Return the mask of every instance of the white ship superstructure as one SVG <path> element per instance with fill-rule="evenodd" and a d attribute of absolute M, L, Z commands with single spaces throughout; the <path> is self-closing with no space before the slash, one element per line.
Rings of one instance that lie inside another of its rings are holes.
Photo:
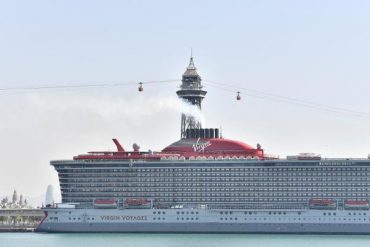
<path fill-rule="evenodd" d="M 302 233 L 370 233 L 370 214 L 369 210 L 370 188 L 370 159 L 324 159 L 319 155 L 304 153 L 282 159 L 266 154 L 260 145 L 253 147 L 242 142 L 222 138 L 218 129 L 204 128 L 193 118 L 182 115 L 181 140 L 165 148 L 160 152 L 141 152 L 137 144 L 133 146 L 134 151 L 126 151 L 115 138 L 116 152 L 93 152 L 76 156 L 71 160 L 55 160 L 50 163 L 58 172 L 63 204 L 49 205 L 45 208 L 46 216 L 39 226 L 37 231 L 60 232 L 249 232 Z M 183 77 L 183 85 L 177 93 L 180 97 L 199 107 L 206 93 L 202 88 L 201 82 L 192 60 Z"/>

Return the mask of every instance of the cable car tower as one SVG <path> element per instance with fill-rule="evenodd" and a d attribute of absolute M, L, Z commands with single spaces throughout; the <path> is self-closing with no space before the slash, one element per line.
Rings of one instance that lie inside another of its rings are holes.
<path fill-rule="evenodd" d="M 193 57 L 191 56 L 189 65 L 186 70 L 182 76 L 182 83 L 180 86 L 180 90 L 176 91 L 178 97 L 190 104 L 196 106 L 200 111 L 201 107 L 201 103 L 205 96 L 208 91 L 202 90 L 203 86 L 201 84 L 201 77 L 198 75 L 197 70 L 194 64 Z M 186 129 L 199 129 L 202 127 L 200 121 L 193 116 L 188 114 L 182 113 L 181 122 L 181 139 L 186 138 Z"/>

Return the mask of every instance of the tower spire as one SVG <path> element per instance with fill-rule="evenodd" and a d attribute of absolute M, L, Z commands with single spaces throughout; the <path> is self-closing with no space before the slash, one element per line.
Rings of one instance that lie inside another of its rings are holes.
<path fill-rule="evenodd" d="M 194 64 L 194 60 L 192 56 L 192 51 L 191 54 L 190 61 L 186 70 L 182 76 L 182 83 L 179 90 L 176 92 L 179 98 L 192 105 L 196 107 L 200 110 L 201 108 L 201 103 L 207 92 L 208 91 L 202 90 L 203 86 L 201 84 L 201 79 Z M 201 128 L 201 122 L 190 114 L 182 113 L 181 122 L 181 138 L 186 138 L 186 129 L 197 129 Z"/>

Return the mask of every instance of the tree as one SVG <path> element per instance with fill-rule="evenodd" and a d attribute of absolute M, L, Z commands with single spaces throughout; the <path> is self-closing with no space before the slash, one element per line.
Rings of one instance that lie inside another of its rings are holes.
<path fill-rule="evenodd" d="M 9 198 L 5 197 L 1 200 L 1 204 L 4 205 L 8 203 L 8 199 Z"/>
<path fill-rule="evenodd" d="M 14 190 L 12 198 L 12 203 L 15 204 L 18 200 L 18 196 L 16 190 Z"/>

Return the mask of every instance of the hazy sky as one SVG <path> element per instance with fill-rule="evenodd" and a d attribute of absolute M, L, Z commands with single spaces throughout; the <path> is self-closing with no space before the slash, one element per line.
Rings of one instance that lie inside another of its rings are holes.
<path fill-rule="evenodd" d="M 45 1 L 0 1 L 0 88 L 131 82 L 179 79 L 187 66 L 191 47 L 199 73 L 205 81 L 217 81 L 244 89 L 230 88 L 231 93 L 205 84 L 208 93 L 202 107 L 207 127 L 222 127 L 223 136 L 253 144 L 260 143 L 267 153 L 286 155 L 302 152 L 315 152 L 327 157 L 366 157 L 370 152 L 370 117 L 364 114 L 360 117 L 315 109 L 260 97 L 253 97 L 253 90 L 366 113 L 370 113 L 370 1 L 190 1 Z M 126 148 L 136 142 L 144 149 L 160 150 L 179 138 L 181 105 L 174 94 L 180 82 L 144 85 L 144 93 L 138 94 L 136 86 L 37 90 L 0 90 L 0 195 L 10 194 L 14 188 L 30 197 L 44 194 L 49 183 L 59 190 L 57 174 L 49 164 L 51 159 L 68 159 L 77 154 L 95 150 L 115 150 L 111 138 L 118 137 Z M 234 91 L 242 91 L 242 101 L 236 101 Z"/>

